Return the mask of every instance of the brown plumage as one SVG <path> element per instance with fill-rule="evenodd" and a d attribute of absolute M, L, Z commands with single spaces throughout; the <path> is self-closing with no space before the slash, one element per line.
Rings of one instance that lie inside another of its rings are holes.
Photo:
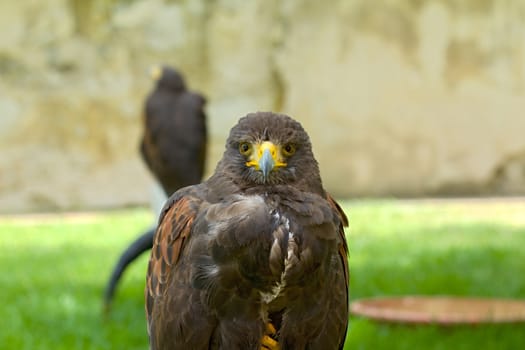
<path fill-rule="evenodd" d="M 323 188 L 308 136 L 299 123 L 287 116 L 266 112 L 257 112 L 244 117 L 231 130 L 223 157 L 211 178 L 201 184 L 184 188 L 172 195 L 160 216 L 148 269 L 146 291 L 146 310 L 151 349 L 157 350 L 178 349 L 342 349 L 348 323 L 348 281 L 347 248 L 343 227 L 347 225 L 347 219 L 341 208 Z"/>
<path fill-rule="evenodd" d="M 182 75 L 172 68 L 162 66 L 154 91 L 147 97 L 144 113 L 144 131 L 140 149 L 143 159 L 153 174 L 159 181 L 168 196 L 180 188 L 201 182 L 205 164 L 207 137 L 206 118 L 204 110 L 205 100 L 201 95 L 187 90 Z"/>

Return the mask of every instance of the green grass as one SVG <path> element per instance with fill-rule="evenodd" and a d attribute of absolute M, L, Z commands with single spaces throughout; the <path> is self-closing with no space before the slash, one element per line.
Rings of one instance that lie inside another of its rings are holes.
<path fill-rule="evenodd" d="M 33 220 L 21 218 L 0 220 L 0 265 L 2 269 L 0 276 L 0 298 L 2 302 L 0 336 L 0 349 L 147 349 L 143 296 L 146 256 L 133 264 L 124 279 L 111 315 L 107 319 L 102 316 L 102 294 L 107 278 L 121 250 L 154 220 L 147 210 L 132 210 L 84 217 L 72 218 L 62 216 Z"/>
<path fill-rule="evenodd" d="M 143 306 L 143 292 L 146 256 L 137 261 L 125 275 L 117 294 L 111 315 L 107 318 L 102 317 L 102 292 L 111 269 L 121 250 L 154 220 L 147 210 L 138 209 L 89 215 L 68 215 L 25 217 L 0 217 L 0 301 L 0 349 L 147 349 L 147 339 Z M 352 223 L 349 232 L 352 299 L 384 295 L 423 294 L 431 295 L 440 294 L 525 298 L 525 203 L 471 202 L 465 203 L 372 201 L 343 203 Z M 351 317 L 346 349 L 522 349 L 525 343 L 525 325 L 489 326 L 470 326 L 447 328 L 432 326 L 411 326 L 380 324 L 363 319 Z"/>
<path fill-rule="evenodd" d="M 525 203 L 513 202 L 505 204 L 494 202 L 426 202 L 409 201 L 398 203 L 392 202 L 352 203 L 348 211 L 352 227 L 348 235 L 350 245 L 351 299 L 377 296 L 414 294 L 525 298 Z M 448 349 L 522 349 L 525 345 L 525 325 L 506 325 L 464 326 L 447 328 L 434 326 L 410 326 L 381 324 L 358 318 L 351 318 L 346 349 Z"/>

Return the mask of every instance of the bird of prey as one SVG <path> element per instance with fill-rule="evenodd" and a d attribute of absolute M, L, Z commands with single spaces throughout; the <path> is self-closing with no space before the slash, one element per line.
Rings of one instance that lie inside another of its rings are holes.
<path fill-rule="evenodd" d="M 140 152 L 144 161 L 155 177 L 160 183 L 167 197 L 180 188 L 200 182 L 204 171 L 207 141 L 206 115 L 204 111 L 205 99 L 202 95 L 187 90 L 184 79 L 180 73 L 172 68 L 164 66 L 152 68 L 152 78 L 157 82 L 154 90 L 150 93 L 145 102 L 143 126 L 144 131 L 140 146 Z M 116 287 L 120 278 L 128 265 L 144 252 L 151 249 L 153 242 L 154 228 L 147 231 L 137 238 L 121 255 L 111 275 L 105 291 L 105 308 L 108 310 L 115 292 Z"/>
<path fill-rule="evenodd" d="M 349 223 L 339 204 L 323 189 L 317 162 L 314 158 L 309 137 L 299 122 L 286 115 L 269 112 L 256 112 L 244 117 L 231 129 L 224 154 L 212 176 L 203 183 L 178 190 L 168 199 L 159 219 L 146 277 L 145 303 L 151 350 L 184 349 L 343 349 L 348 321 L 348 291 L 349 275 L 344 227 Z"/>
<path fill-rule="evenodd" d="M 141 155 L 147 166 L 158 180 L 168 196 L 180 188 L 200 182 L 203 175 L 205 163 L 207 139 L 206 118 L 204 110 L 205 100 L 202 95 L 187 90 L 182 74 L 173 69 L 166 66 L 153 71 L 153 76 L 157 78 L 156 89 L 147 97 L 144 114 L 144 132 L 140 148 Z"/>

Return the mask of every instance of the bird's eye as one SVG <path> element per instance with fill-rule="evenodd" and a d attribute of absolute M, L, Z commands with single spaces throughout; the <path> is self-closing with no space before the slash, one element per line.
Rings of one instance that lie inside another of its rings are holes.
<path fill-rule="evenodd" d="M 296 150 L 296 147 L 292 144 L 287 144 L 283 146 L 282 150 L 284 155 L 286 156 L 290 156 L 294 154 Z"/>
<path fill-rule="evenodd" d="M 250 143 L 246 142 L 243 142 L 239 144 L 239 152 L 243 155 L 248 155 L 250 154 L 252 150 L 252 146 Z"/>

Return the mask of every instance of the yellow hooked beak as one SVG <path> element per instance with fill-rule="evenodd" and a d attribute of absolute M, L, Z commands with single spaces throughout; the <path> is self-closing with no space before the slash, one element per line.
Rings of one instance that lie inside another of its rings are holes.
<path fill-rule="evenodd" d="M 255 144 L 253 151 L 246 165 L 254 168 L 261 171 L 266 179 L 271 171 L 275 168 L 283 167 L 287 165 L 283 160 L 281 153 L 280 147 L 268 141 L 265 141 L 259 144 Z"/>
<path fill-rule="evenodd" d="M 155 81 L 157 81 L 161 78 L 162 74 L 162 67 L 158 65 L 154 66 L 150 69 L 150 74 L 151 78 Z"/>

